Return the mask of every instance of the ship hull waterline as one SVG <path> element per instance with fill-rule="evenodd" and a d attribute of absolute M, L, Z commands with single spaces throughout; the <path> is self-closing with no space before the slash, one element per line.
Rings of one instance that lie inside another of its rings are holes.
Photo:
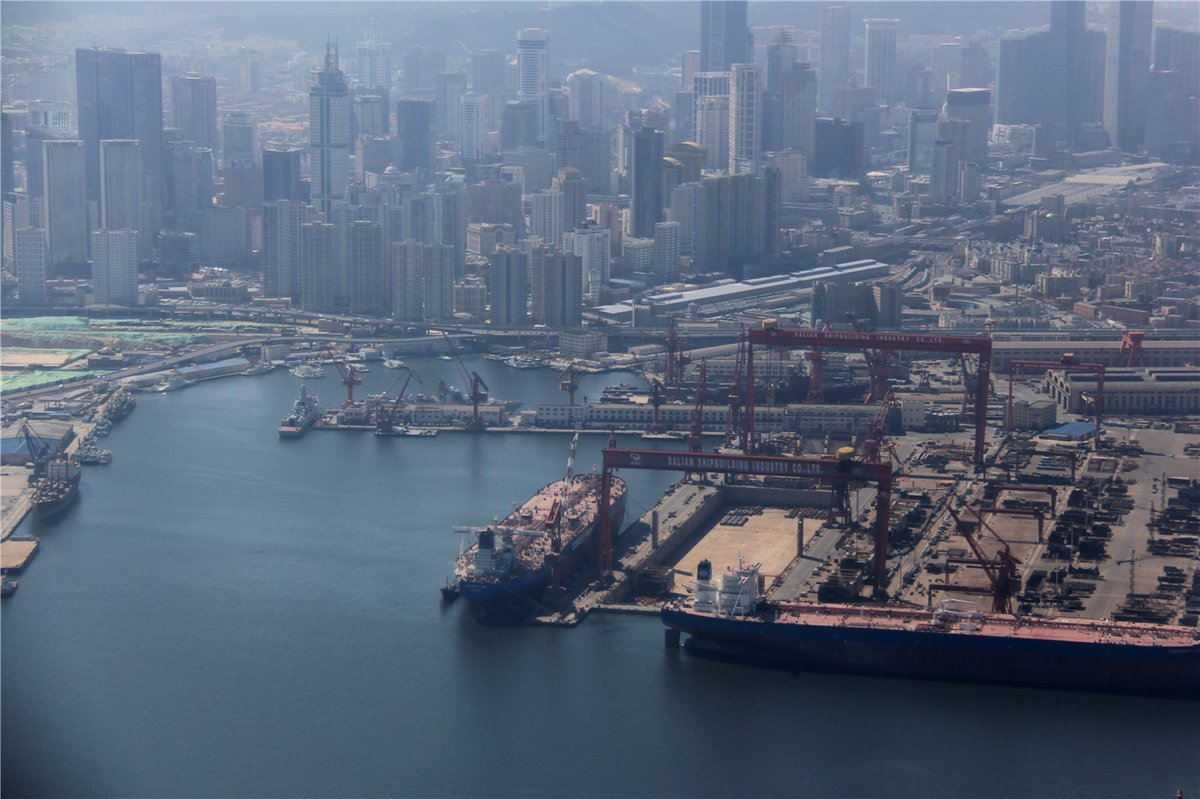
<path fill-rule="evenodd" d="M 1032 641 L 999 636 L 943 634 L 935 631 L 885 630 L 857 627 L 776 623 L 756 618 L 724 618 L 668 607 L 661 612 L 665 627 L 688 635 L 687 651 L 704 657 L 800 670 L 1085 691 L 1200 699 L 1200 645 L 1185 647 L 1147 647 L 1095 642 Z"/>

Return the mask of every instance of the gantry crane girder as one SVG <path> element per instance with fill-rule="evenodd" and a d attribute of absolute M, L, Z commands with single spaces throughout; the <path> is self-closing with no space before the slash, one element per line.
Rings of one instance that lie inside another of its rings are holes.
<path fill-rule="evenodd" d="M 1011 436 L 1014 422 L 1013 377 L 1020 371 L 1035 370 L 1060 370 L 1066 372 L 1084 372 L 1097 374 L 1097 389 L 1093 404 L 1095 423 L 1095 440 L 1098 444 L 1101 439 L 1101 427 L 1103 414 L 1105 379 L 1105 367 L 1101 364 L 1076 362 L 1065 356 L 1059 361 L 1012 360 L 1008 365 L 1008 389 L 1006 419 L 1006 429 Z"/>
<path fill-rule="evenodd" d="M 609 446 L 602 451 L 603 464 L 597 540 L 600 568 L 604 575 L 612 570 L 611 477 L 613 469 L 636 469 L 785 477 L 815 478 L 834 486 L 857 482 L 872 483 L 877 487 L 876 516 L 873 529 L 874 549 L 873 570 L 875 595 L 883 599 L 887 588 L 887 558 L 893 472 L 890 464 L 823 456 L 781 457 L 737 454 L 617 449 L 612 437 Z"/>
<path fill-rule="evenodd" d="M 974 415 L 975 429 L 973 458 L 977 469 L 983 469 L 987 413 L 993 344 L 988 336 L 949 336 L 914 333 L 886 333 L 821 329 L 786 329 L 771 325 L 748 330 L 747 367 L 747 400 L 746 421 L 749 431 L 747 438 L 752 442 L 754 438 L 753 361 L 754 346 L 820 349 L 844 349 L 973 354 L 978 357 L 977 382 L 974 393 Z"/>

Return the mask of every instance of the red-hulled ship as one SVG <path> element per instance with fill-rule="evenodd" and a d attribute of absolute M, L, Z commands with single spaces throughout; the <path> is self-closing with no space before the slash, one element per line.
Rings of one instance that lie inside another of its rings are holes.
<path fill-rule="evenodd" d="M 809 669 L 1084 690 L 1175 696 L 1200 699 L 1200 635 L 1194 628 L 1108 621 L 1023 617 L 961 609 L 964 605 L 948 602 L 935 611 L 895 606 L 762 602 L 757 565 L 728 570 L 714 581 L 710 563 L 701 562 L 693 597 L 664 607 L 661 617 L 668 628 L 689 635 L 688 646 L 701 653 L 739 657 Z"/>

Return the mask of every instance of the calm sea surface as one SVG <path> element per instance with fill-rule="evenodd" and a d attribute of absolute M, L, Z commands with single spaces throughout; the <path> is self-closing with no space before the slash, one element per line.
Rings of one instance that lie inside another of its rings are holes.
<path fill-rule="evenodd" d="M 2 785 L 3 796 L 290 796 L 1159 797 L 1200 794 L 1200 704 L 1146 699 L 785 672 L 705 661 L 665 648 L 657 619 L 596 614 L 576 630 L 478 628 L 462 603 L 443 608 L 438 591 L 460 546 L 451 525 L 485 523 L 563 473 L 567 435 L 442 435 L 436 438 L 379 440 L 372 435 L 313 431 L 298 441 L 280 441 L 274 430 L 296 394 L 298 381 L 281 371 L 264 377 L 224 379 L 171 394 L 139 394 L 137 408 L 102 444 L 115 453 L 111 466 L 86 468 L 80 499 L 58 525 L 46 528 L 28 519 L 21 531 L 41 537 L 42 551 L 2 614 Z M 520 371 L 478 358 L 472 361 L 499 398 L 559 402 L 556 373 Z M 629 519 L 646 510 L 677 474 L 631 473 Z M 430 387 L 439 373 L 463 386 L 455 363 L 412 361 Z M 584 436 L 576 469 L 592 469 L 604 437 Z M 340 401 L 341 385 L 331 376 L 309 383 L 328 406 Z M 376 366 L 363 392 L 385 390 L 397 374 Z M 586 377 L 578 394 L 594 396 L 617 376 Z"/>

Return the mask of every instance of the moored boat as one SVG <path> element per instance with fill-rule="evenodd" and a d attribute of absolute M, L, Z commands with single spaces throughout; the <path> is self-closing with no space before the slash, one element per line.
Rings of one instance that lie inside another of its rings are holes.
<path fill-rule="evenodd" d="M 761 585 L 757 565 L 731 568 L 714 580 L 710 562 L 701 561 L 692 598 L 665 606 L 661 616 L 668 629 L 689 635 L 688 647 L 697 653 L 816 670 L 888 675 L 902 677 L 1200 698 L 1200 636 L 1195 629 L 1176 626 L 1083 619 L 1055 619 L 962 609 L 962 603 L 945 602 L 938 610 L 892 605 L 859 605 L 764 602 L 760 597 Z"/>
<path fill-rule="evenodd" d="M 571 468 L 577 437 L 573 441 L 566 476 L 547 485 L 498 523 L 478 528 L 456 528 L 460 532 L 474 534 L 474 542 L 457 560 L 454 571 L 459 590 L 476 617 L 482 620 L 519 617 L 535 609 L 552 610 L 563 598 L 559 583 L 575 572 L 583 562 L 594 534 L 600 505 L 601 474 L 573 475 Z M 611 483 L 610 520 L 613 529 L 620 529 L 625 508 L 626 483 L 615 476 Z"/>
<path fill-rule="evenodd" d="M 43 521 L 50 521 L 61 515 L 71 504 L 77 496 L 81 477 L 81 467 L 72 459 L 61 458 L 47 462 L 43 473 L 37 480 L 32 499 L 32 507 L 37 518 Z"/>
<path fill-rule="evenodd" d="M 320 416 L 318 395 L 307 393 L 306 387 L 302 383 L 300 392 L 289 413 L 282 420 L 277 432 L 281 438 L 297 438 L 304 434 L 317 420 Z"/>

